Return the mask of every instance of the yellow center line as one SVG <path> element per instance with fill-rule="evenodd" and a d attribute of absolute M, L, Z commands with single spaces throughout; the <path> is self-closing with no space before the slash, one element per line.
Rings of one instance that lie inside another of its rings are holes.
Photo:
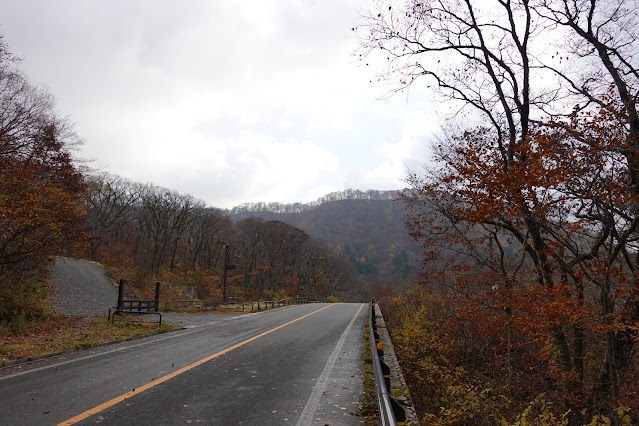
<path fill-rule="evenodd" d="M 68 425 L 72 425 L 119 403 L 131 397 L 141 393 L 153 387 L 192 369 L 211 360 L 249 343 L 271 333 L 298 321 L 317 313 L 334 305 L 335 304 L 331 304 L 298 318 L 264 332 L 227 348 L 193 363 L 126 393 L 88 410 L 69 419 L 58 424 L 57 426 Z"/>

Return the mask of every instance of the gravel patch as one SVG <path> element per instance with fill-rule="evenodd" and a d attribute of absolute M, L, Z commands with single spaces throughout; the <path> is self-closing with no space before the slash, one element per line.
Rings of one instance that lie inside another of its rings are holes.
<path fill-rule="evenodd" d="M 88 316 L 107 315 L 110 307 L 115 306 L 117 302 L 118 292 L 116 287 L 100 265 L 86 261 L 61 258 L 57 258 L 52 269 L 51 280 L 54 286 L 54 291 L 51 297 L 51 306 L 55 312 L 71 316 Z"/>

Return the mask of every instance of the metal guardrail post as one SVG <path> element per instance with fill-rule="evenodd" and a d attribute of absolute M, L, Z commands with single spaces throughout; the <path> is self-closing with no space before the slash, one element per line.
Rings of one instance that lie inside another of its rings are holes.
<path fill-rule="evenodd" d="M 370 318 L 369 322 L 371 351 L 377 399 L 380 413 L 380 421 L 383 426 L 405 425 L 406 418 L 404 410 L 398 403 L 391 398 L 390 393 L 390 370 L 386 364 L 382 361 L 384 354 L 377 330 L 375 310 L 375 301 L 373 297 L 371 303 Z"/>
<path fill-rule="evenodd" d="M 270 308 L 273 309 L 277 307 L 295 305 L 304 303 L 308 303 L 308 298 L 296 296 L 295 298 L 289 298 L 285 299 L 273 300 L 255 301 L 251 303 L 251 312 L 255 311 L 255 306 L 257 303 L 257 311 L 261 311 L 263 303 L 263 310 L 268 310 L 270 304 Z"/>

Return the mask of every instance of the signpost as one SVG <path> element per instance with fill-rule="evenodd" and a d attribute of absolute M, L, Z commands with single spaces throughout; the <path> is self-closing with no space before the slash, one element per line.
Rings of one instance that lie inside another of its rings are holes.
<path fill-rule="evenodd" d="M 228 304 L 227 290 L 227 286 L 228 270 L 235 269 L 235 265 L 230 265 L 230 248 L 228 244 L 224 246 L 225 248 L 224 268 L 223 279 L 223 300 L 224 304 Z"/>

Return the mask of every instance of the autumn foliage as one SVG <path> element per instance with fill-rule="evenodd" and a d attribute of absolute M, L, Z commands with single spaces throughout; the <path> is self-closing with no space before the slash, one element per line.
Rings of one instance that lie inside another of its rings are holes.
<path fill-rule="evenodd" d="M 405 314 L 396 320 L 398 342 L 406 347 L 407 361 L 419 379 L 415 385 L 425 392 L 429 382 L 436 396 L 424 398 L 425 423 L 458 424 L 502 421 L 526 424 L 586 424 L 603 416 L 616 423 L 639 422 L 637 352 L 639 341 L 639 262 L 637 240 L 639 221 L 639 116 L 637 112 L 639 73 L 636 61 L 637 8 L 634 2 L 600 0 L 577 2 L 555 0 L 538 2 L 427 1 L 377 6 L 359 29 L 363 62 L 383 50 L 389 67 L 380 76 L 394 83 L 399 92 L 424 79 L 435 87 L 439 96 L 462 113 L 449 115 L 442 137 L 434 147 L 433 165 L 407 177 L 410 188 L 404 191 L 409 231 L 424 247 L 423 304 L 402 309 L 397 297 L 390 303 Z M 409 335 L 421 338 L 422 346 L 413 348 Z M 437 377 L 448 377 L 453 387 Z M 444 308 L 429 309 L 428 302 Z"/>
<path fill-rule="evenodd" d="M 575 114 L 566 121 L 555 120 L 535 126 L 526 140 L 514 148 L 508 163 L 485 130 L 468 131 L 439 146 L 437 156 L 443 166 L 426 177 L 410 177 L 411 189 L 404 192 L 412 234 L 428 249 L 424 264 L 430 272 L 426 284 L 457 306 L 456 316 L 445 320 L 447 329 L 458 330 L 454 336 L 475 369 L 490 377 L 491 392 L 508 397 L 508 403 L 493 409 L 523 411 L 527 403 L 542 394 L 553 403 L 556 414 L 570 412 L 569 421 L 580 423 L 596 413 L 609 413 L 622 406 L 634 413 L 639 411 L 636 360 L 639 291 L 635 246 L 637 193 L 628 180 L 629 150 L 635 137 L 618 131 L 620 122 L 627 119 L 623 110 L 613 102 L 586 113 Z"/>
<path fill-rule="evenodd" d="M 14 68 L 11 58 L 0 38 L 0 315 L 0 319 L 4 320 L 19 316 L 37 314 L 38 310 L 30 307 L 30 295 L 38 286 L 35 271 L 47 265 L 48 258 L 63 253 L 77 241 L 82 239 L 82 224 L 85 212 L 81 199 L 84 193 L 83 179 L 72 159 L 70 149 L 79 141 L 68 122 L 55 116 L 53 99 L 47 91 L 33 86 Z"/>
<path fill-rule="evenodd" d="M 158 281 L 184 285 L 196 289 L 198 297 L 213 302 L 221 302 L 226 249 L 228 245 L 230 268 L 227 272 L 227 296 L 248 300 L 255 298 L 281 298 L 303 294 L 348 297 L 354 273 L 348 262 L 337 255 L 328 245 L 311 238 L 302 230 L 280 221 L 250 217 L 234 222 L 226 211 L 205 206 L 203 202 L 187 195 L 149 184 L 143 185 L 105 173 L 95 173 L 87 176 L 88 185 L 86 194 L 87 224 L 91 236 L 85 248 L 85 255 L 110 266 L 112 276 L 146 283 Z"/>

